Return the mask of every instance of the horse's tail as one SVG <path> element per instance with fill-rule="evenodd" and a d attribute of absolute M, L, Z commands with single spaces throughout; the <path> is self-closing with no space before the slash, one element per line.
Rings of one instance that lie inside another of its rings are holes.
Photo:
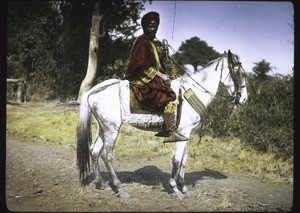
<path fill-rule="evenodd" d="M 89 146 L 91 143 L 92 138 L 91 117 L 91 110 L 88 103 L 89 92 L 87 92 L 83 94 L 81 101 L 79 112 L 79 118 L 77 126 L 77 133 L 76 131 L 77 137 L 77 164 L 79 171 L 79 178 L 81 181 L 83 185 L 85 181 L 85 178 L 90 170 L 90 161 L 89 150 Z"/>

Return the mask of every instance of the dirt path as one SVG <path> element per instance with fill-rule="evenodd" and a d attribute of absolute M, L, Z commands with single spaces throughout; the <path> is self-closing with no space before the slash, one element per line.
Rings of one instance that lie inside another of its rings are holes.
<path fill-rule="evenodd" d="M 62 146 L 50 147 L 46 145 L 8 138 L 6 145 L 6 203 L 9 210 L 14 211 L 56 211 L 60 212 L 67 211 L 71 212 L 86 211 L 90 212 L 97 211 L 118 211 L 127 212 L 134 211 L 138 212 L 145 211 L 195 211 L 199 212 L 204 211 L 288 211 L 292 208 L 293 190 L 292 185 L 265 183 L 245 177 L 227 177 L 220 173 L 212 171 L 189 171 L 187 167 L 186 180 L 189 190 L 189 196 L 181 201 L 173 198 L 167 185 L 170 169 L 169 159 L 137 159 L 132 161 L 124 160 L 116 160 L 114 164 L 118 175 L 126 191 L 131 195 L 131 199 L 127 200 L 120 199 L 111 191 L 96 190 L 93 183 L 83 188 L 79 183 L 77 170 L 75 164 L 75 148 Z M 103 175 L 108 179 L 108 174 L 104 170 Z"/>

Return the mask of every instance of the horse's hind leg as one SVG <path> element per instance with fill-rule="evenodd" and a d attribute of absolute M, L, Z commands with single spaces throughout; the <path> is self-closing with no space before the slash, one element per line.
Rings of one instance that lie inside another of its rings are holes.
<path fill-rule="evenodd" d="M 117 130 L 115 130 L 107 132 L 104 137 L 105 137 L 105 143 L 103 149 L 101 153 L 101 156 L 105 164 L 105 165 L 111 176 L 115 190 L 117 193 L 118 197 L 127 199 L 131 197 L 124 191 L 121 182 L 118 178 L 115 172 L 112 164 L 113 156 L 113 151 L 114 145 L 118 135 L 119 131 L 119 129 Z"/>
<path fill-rule="evenodd" d="M 110 188 L 106 183 L 102 177 L 100 172 L 99 161 L 98 163 L 99 156 L 103 148 L 103 142 L 102 140 L 98 135 L 94 143 L 90 146 L 90 150 L 92 163 L 94 174 L 94 182 L 96 186 L 97 189 L 105 189 L 103 190 L 110 189 Z"/>

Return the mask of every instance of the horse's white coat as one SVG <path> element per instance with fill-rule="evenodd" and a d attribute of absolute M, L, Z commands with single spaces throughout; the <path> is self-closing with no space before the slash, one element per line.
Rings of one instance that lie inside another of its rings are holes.
<path fill-rule="evenodd" d="M 111 164 L 114 144 L 119 133 L 122 123 L 127 123 L 132 124 L 150 122 L 155 123 L 164 121 L 161 115 L 141 114 L 131 114 L 129 103 L 129 82 L 125 80 L 111 79 L 99 84 L 83 95 L 80 110 L 80 116 L 78 126 L 84 128 L 89 115 L 89 109 L 92 112 L 99 124 L 99 131 L 98 136 L 94 143 L 89 148 L 92 160 L 96 181 L 101 181 L 100 172 L 98 164 L 98 157 L 101 156 L 107 168 L 110 173 L 119 196 L 129 196 L 124 192 Z M 227 63 L 227 54 L 216 60 L 209 66 L 197 72 L 187 75 L 187 74 L 171 82 L 172 88 L 177 95 L 181 87 L 182 93 L 190 87 L 206 106 L 208 105 L 216 94 L 220 82 L 226 86 L 230 95 L 234 95 L 234 85 L 230 75 Z M 187 158 L 187 146 L 188 142 L 177 142 L 173 159 L 173 167 L 169 182 L 175 195 L 181 199 L 186 193 L 187 189 L 184 183 L 184 169 Z M 185 99 L 182 104 L 182 114 L 180 123 L 178 127 L 178 132 L 187 137 L 189 137 L 193 130 L 200 124 L 201 118 L 188 102 Z M 245 102 L 247 99 L 247 94 L 246 87 L 242 87 L 239 102 Z M 80 140 L 80 133 L 78 139 L 78 143 L 86 143 Z M 244 79 L 242 84 L 246 84 Z M 87 130 L 90 127 L 86 126 Z"/>

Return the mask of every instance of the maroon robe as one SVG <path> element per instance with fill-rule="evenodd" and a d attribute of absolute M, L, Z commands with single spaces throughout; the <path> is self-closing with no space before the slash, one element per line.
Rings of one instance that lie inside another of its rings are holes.
<path fill-rule="evenodd" d="M 161 78 L 156 75 L 150 82 L 142 86 L 138 86 L 130 85 L 137 98 L 145 104 L 152 110 L 162 112 L 167 103 L 176 100 L 176 95 L 172 89 L 169 86 L 165 85 Z M 156 68 L 157 66 L 155 58 L 150 42 L 146 36 L 142 35 L 143 36 L 138 37 L 135 42 L 132 48 L 129 64 L 125 73 L 125 79 L 128 79 L 130 81 L 138 79 L 140 74 L 146 69 L 150 67 Z M 163 69 L 158 71 L 164 73 Z"/>

